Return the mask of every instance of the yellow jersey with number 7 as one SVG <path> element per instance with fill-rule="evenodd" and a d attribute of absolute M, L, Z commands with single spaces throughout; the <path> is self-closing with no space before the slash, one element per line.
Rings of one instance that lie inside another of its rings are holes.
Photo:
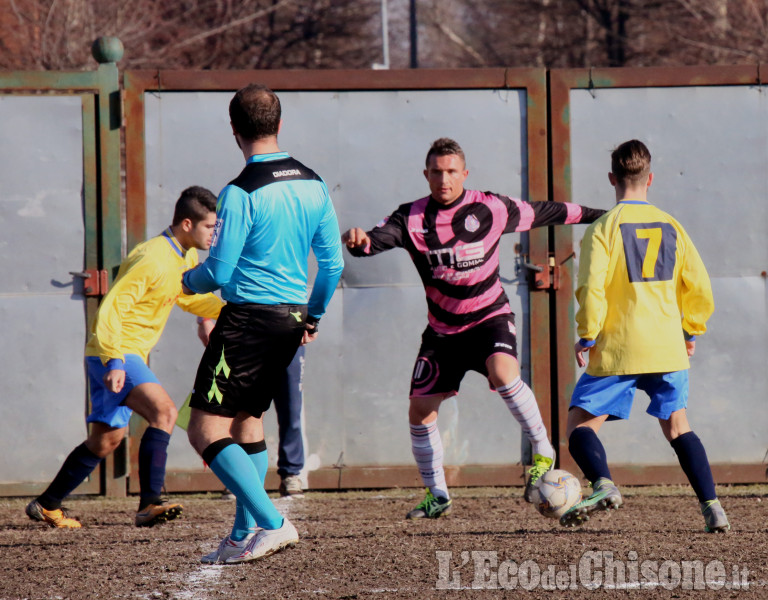
<path fill-rule="evenodd" d="M 670 372 L 688 369 L 690 365 L 685 345 L 684 332 L 694 337 L 706 332 L 706 322 L 715 309 L 709 276 L 693 243 L 681 225 L 668 214 L 647 202 L 638 200 L 623 200 L 588 227 L 582 241 L 576 295 L 579 306 L 576 316 L 578 334 L 582 339 L 595 342 L 590 351 L 587 373 L 596 376 Z"/>

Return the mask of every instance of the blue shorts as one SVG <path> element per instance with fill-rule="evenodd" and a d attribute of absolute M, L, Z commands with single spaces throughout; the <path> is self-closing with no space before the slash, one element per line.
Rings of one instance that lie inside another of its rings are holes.
<path fill-rule="evenodd" d="M 87 356 L 86 361 L 90 386 L 91 412 L 87 418 L 87 422 L 101 422 L 115 428 L 122 428 L 127 426 L 133 411 L 124 404 L 126 397 L 136 386 L 146 383 L 161 383 L 145 363 L 140 356 L 133 354 L 125 354 L 125 368 L 126 373 L 125 384 L 120 393 L 113 393 L 104 386 L 103 378 L 108 370 L 98 357 Z"/>
<path fill-rule="evenodd" d="M 573 392 L 570 407 L 578 407 L 595 416 L 609 415 L 608 420 L 625 419 L 629 417 L 635 392 L 638 388 L 646 392 L 651 400 L 646 412 L 652 416 L 666 421 L 673 412 L 687 407 L 689 388 L 689 379 L 687 369 L 675 372 L 632 375 L 592 376 L 585 373 L 581 376 Z"/>

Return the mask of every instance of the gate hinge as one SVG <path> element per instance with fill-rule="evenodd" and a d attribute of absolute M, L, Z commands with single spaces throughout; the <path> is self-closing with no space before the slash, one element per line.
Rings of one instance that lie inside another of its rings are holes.
<path fill-rule="evenodd" d="M 90 269 L 78 272 L 70 272 L 70 275 L 83 279 L 84 288 L 83 292 L 85 296 L 101 296 L 106 295 L 109 286 L 108 281 L 108 274 L 106 270 L 93 269 Z"/>

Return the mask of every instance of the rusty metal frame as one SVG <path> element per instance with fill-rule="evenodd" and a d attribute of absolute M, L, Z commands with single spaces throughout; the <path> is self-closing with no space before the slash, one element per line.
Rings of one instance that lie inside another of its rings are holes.
<path fill-rule="evenodd" d="M 77 72 L 9 72 L 0 74 L 0 94 L 17 95 L 37 95 L 41 94 L 81 96 L 82 107 L 84 251 L 84 270 L 116 269 L 120 262 L 122 247 L 122 232 L 120 181 L 120 123 L 114 112 L 119 103 L 119 80 L 117 66 L 113 63 L 100 64 L 97 70 Z M 117 496 L 125 495 L 125 485 L 112 473 L 125 470 L 111 457 L 102 465 L 99 475 L 88 479 L 76 489 L 76 493 L 104 493 Z M 46 484 L 39 483 L 0 483 L 0 495 L 33 495 L 41 492 Z M 85 300 L 86 332 L 97 309 L 100 297 L 87 296 Z M 87 415 L 87 397 L 84 409 Z"/>
<path fill-rule="evenodd" d="M 570 91 L 574 89 L 673 87 L 741 85 L 763 85 L 758 64 L 749 66 L 621 69 L 572 69 L 551 71 L 549 88 L 552 165 L 552 198 L 557 201 L 571 201 L 571 182 Z M 555 332 L 557 349 L 555 371 L 557 382 L 559 446 L 560 467 L 579 472 L 568 451 L 565 433 L 568 405 L 576 380 L 576 368 L 572 348 L 575 339 L 574 300 L 573 246 L 571 233 L 567 231 L 555 232 L 554 252 L 556 264 L 560 266 L 561 286 L 556 293 Z M 611 465 L 612 476 L 625 484 L 675 484 L 688 482 L 679 466 L 629 465 Z M 763 482 L 766 478 L 766 464 L 712 464 L 712 470 L 716 481 L 721 484 Z"/>
<path fill-rule="evenodd" d="M 233 91 L 258 80 L 277 91 L 330 91 L 497 89 L 525 89 L 527 98 L 528 197 L 533 200 L 548 200 L 548 178 L 547 155 L 548 148 L 546 74 L 543 69 L 497 69 L 418 70 L 254 71 L 125 71 L 124 76 L 126 127 L 126 214 L 127 242 L 129 248 L 144 239 L 146 220 L 145 148 L 144 127 L 144 93 L 167 91 Z M 309 473 L 309 486 L 313 489 L 369 488 L 421 485 L 416 468 L 411 466 L 379 467 L 339 467 L 326 467 Z M 551 419 L 550 334 L 550 299 L 548 293 L 531 294 L 530 305 L 531 356 L 531 378 L 546 424 Z M 449 485 L 520 485 L 523 481 L 523 467 L 518 470 L 492 465 L 445 467 Z M 176 472 L 166 473 L 166 488 L 170 491 L 221 490 L 221 483 L 209 472 Z M 536 230 L 530 234 L 530 261 L 547 263 L 549 238 L 547 230 Z M 131 473 L 137 473 L 137 443 L 132 443 L 130 453 Z M 130 439 L 137 441 L 145 427 L 131 423 Z M 265 483 L 268 489 L 276 489 L 279 481 L 271 470 Z M 137 478 L 129 478 L 129 492 L 139 491 Z"/>

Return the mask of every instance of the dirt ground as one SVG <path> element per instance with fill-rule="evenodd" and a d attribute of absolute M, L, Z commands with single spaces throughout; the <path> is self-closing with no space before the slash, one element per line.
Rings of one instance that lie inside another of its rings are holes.
<path fill-rule="evenodd" d="M 69 513 L 83 521 L 83 530 L 56 530 L 28 520 L 23 511 L 28 498 L 0 499 L 0 600 L 77 599 L 160 599 L 191 600 L 265 598 L 305 599 L 410 598 L 588 598 L 609 596 L 655 598 L 768 598 L 768 486 L 733 486 L 718 489 L 733 529 L 725 535 L 705 534 L 695 498 L 688 487 L 624 488 L 625 506 L 617 513 L 601 514 L 578 530 L 566 530 L 522 501 L 522 488 L 482 488 L 454 489 L 454 514 L 440 520 L 406 521 L 403 515 L 422 499 L 421 489 L 307 494 L 304 499 L 276 499 L 277 507 L 294 522 L 302 539 L 297 546 L 263 560 L 242 565 L 206 566 L 198 561 L 229 531 L 235 502 L 212 495 L 176 496 L 186 506 L 182 519 L 147 530 L 132 526 L 137 499 L 72 498 L 68 503 Z"/>

